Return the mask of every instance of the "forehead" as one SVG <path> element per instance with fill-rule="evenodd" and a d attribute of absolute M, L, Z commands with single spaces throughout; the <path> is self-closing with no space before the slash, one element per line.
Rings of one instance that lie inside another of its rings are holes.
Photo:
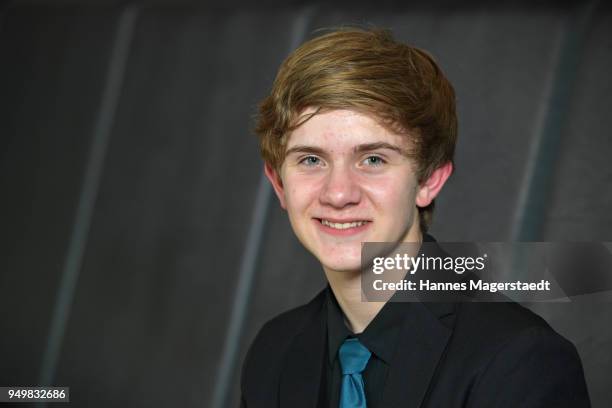
<path fill-rule="evenodd" d="M 407 148 L 408 140 L 407 136 L 395 133 L 380 124 L 375 116 L 351 110 L 330 110 L 317 113 L 292 132 L 286 145 L 286 149 L 299 145 L 317 146 L 317 147 L 335 151 L 341 151 L 353 149 L 356 145 L 383 142 L 395 145 L 403 149 Z M 300 119 L 315 112 L 315 108 L 308 108 L 301 113 Z"/>

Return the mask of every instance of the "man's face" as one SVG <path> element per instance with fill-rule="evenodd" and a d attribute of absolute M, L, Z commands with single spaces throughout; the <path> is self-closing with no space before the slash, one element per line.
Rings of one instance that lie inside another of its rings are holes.
<path fill-rule="evenodd" d="M 433 198 L 417 181 L 414 162 L 405 155 L 410 148 L 408 137 L 389 132 L 370 116 L 348 110 L 333 110 L 315 115 L 291 134 L 287 143 L 287 153 L 278 175 L 270 166 L 266 165 L 266 173 L 272 182 L 282 207 L 287 210 L 291 225 L 301 243 L 316 256 L 326 270 L 343 271 L 360 269 L 361 242 L 387 242 L 416 241 L 420 239 L 417 205 L 428 205 Z M 315 110 L 309 109 L 302 113 L 307 114 Z"/>

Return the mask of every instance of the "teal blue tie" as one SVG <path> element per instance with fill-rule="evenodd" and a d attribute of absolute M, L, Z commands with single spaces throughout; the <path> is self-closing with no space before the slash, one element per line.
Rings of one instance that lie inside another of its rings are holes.
<path fill-rule="evenodd" d="M 344 341 L 339 350 L 339 358 L 341 369 L 343 375 L 341 389 L 339 408 L 367 408 L 363 379 L 361 374 L 365 368 L 372 353 L 355 338 L 349 338 Z"/>

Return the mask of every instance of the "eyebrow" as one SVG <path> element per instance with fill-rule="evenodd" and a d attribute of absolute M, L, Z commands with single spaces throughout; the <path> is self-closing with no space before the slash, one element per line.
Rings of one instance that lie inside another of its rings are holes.
<path fill-rule="evenodd" d="M 405 154 L 404 150 L 398 146 L 389 143 L 383 142 L 376 142 L 374 143 L 362 144 L 355 147 L 354 150 L 355 153 L 360 153 L 375 150 L 383 149 L 387 149 L 395 151 L 403 156 Z"/>
<path fill-rule="evenodd" d="M 318 154 L 320 155 L 324 153 L 323 149 L 318 148 L 313 146 L 303 145 L 297 145 L 293 147 L 288 149 L 285 153 L 286 157 L 287 156 L 293 153 L 307 153 Z"/>
<path fill-rule="evenodd" d="M 353 150 L 354 153 L 361 153 L 381 149 L 387 149 L 395 151 L 402 155 L 406 155 L 405 151 L 398 146 L 389 143 L 383 142 L 376 142 L 372 143 L 362 144 L 354 147 Z M 305 145 L 297 145 L 288 149 L 285 154 L 287 156 L 293 153 L 306 153 L 317 154 L 321 155 L 325 153 L 323 149 L 317 147 Z"/>

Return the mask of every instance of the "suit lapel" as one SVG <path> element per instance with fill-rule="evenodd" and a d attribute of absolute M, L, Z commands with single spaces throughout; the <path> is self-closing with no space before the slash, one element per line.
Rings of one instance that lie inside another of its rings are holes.
<path fill-rule="evenodd" d="M 326 342 L 326 328 L 325 309 L 321 303 L 317 310 L 303 330 L 295 337 L 287 354 L 284 367 L 281 374 L 279 394 L 279 407 L 284 408 L 312 408 L 317 407 Z"/>
<path fill-rule="evenodd" d="M 416 408 L 420 406 L 424 398 L 437 366 L 442 356 L 452 331 L 441 323 L 440 317 L 452 314 L 452 305 L 447 303 L 431 303 L 426 305 L 416 302 L 405 304 L 407 310 L 394 358 L 391 364 L 385 386 L 381 406 L 385 408 L 397 407 Z"/>

